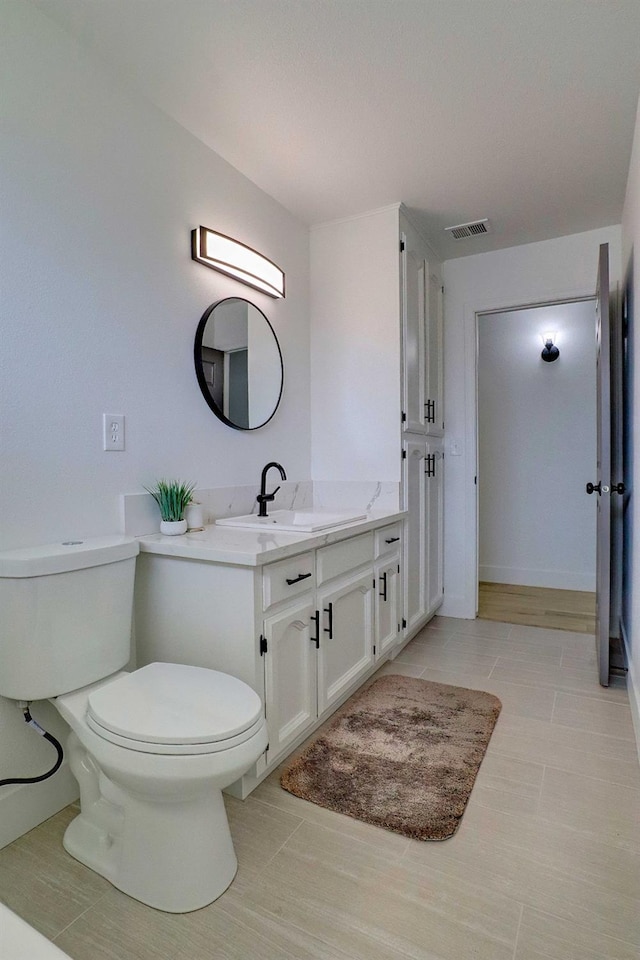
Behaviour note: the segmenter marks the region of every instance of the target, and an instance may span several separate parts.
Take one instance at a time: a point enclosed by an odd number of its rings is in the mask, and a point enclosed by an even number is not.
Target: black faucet
[[[281,486],[276,487],[270,494],[266,494],[266,479],[269,469],[273,467],[279,470],[282,481],[287,479],[284,468],[278,462],[269,462],[262,471],[261,480],[261,488],[260,493],[256,498],[259,505],[258,517],[267,517],[267,503],[274,501],[276,494]]]

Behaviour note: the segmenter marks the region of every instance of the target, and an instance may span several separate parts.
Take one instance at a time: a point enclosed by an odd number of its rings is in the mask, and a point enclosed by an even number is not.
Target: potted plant
[[[196,484],[179,481],[167,481],[161,478],[153,488],[144,487],[154,499],[160,510],[161,517],[160,532],[167,535],[175,535],[184,534],[187,529],[187,522],[184,515],[186,506],[191,502],[192,494]]]

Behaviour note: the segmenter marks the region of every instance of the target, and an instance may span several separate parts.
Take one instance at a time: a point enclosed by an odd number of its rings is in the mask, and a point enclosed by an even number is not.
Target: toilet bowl
[[[153,663],[132,672],[121,670],[129,659],[134,567],[139,545],[130,538],[104,538],[99,541],[73,542],[0,554],[0,602],[6,615],[0,629],[0,695],[22,701],[48,698],[71,728],[67,749],[70,767],[80,786],[81,811],[67,828],[62,844],[70,854],[135,899],[166,912],[189,912],[217,899],[232,881],[238,868],[221,791],[247,772],[267,747],[268,738],[262,703],[255,691],[239,679],[214,670],[181,664]]]
[[[221,791],[245,773],[267,747],[267,732],[260,699],[245,683],[217,671],[178,664],[154,663],[132,673],[121,673],[88,687],[51,700],[72,729],[68,747],[70,765],[81,791],[81,812],[67,828],[63,841],[66,851],[132,897],[166,912],[184,912],[200,908],[218,898],[234,879],[237,865]]]
[[[62,842],[69,853],[129,895],[149,905],[168,912],[184,912],[202,907],[219,897],[234,879],[237,865],[221,791],[241,776],[267,748],[267,731],[260,700],[250,687],[237,679],[210,669],[157,662],[132,673],[121,673],[93,685],[51,700],[73,731],[68,744],[70,767],[81,788],[81,813],[68,827]]]

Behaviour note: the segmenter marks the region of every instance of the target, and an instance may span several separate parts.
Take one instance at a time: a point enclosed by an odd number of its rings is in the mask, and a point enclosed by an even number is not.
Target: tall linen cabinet
[[[438,610],[443,594],[444,417],[442,383],[442,296],[441,264],[400,203],[351,218],[319,225],[311,229],[311,347],[312,476],[318,481],[389,482],[399,485],[401,506],[410,512],[404,525],[402,574],[404,584],[400,642],[406,642]]]

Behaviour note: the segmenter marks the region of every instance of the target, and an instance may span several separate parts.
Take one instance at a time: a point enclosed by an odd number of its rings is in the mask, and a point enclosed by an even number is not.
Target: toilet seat
[[[212,753],[229,749],[251,738],[261,730],[264,720],[260,698],[248,685],[234,677],[213,670],[180,664],[153,663],[97,687],[88,695],[86,719],[87,725],[102,738],[129,749],[146,753],[178,755]]]

